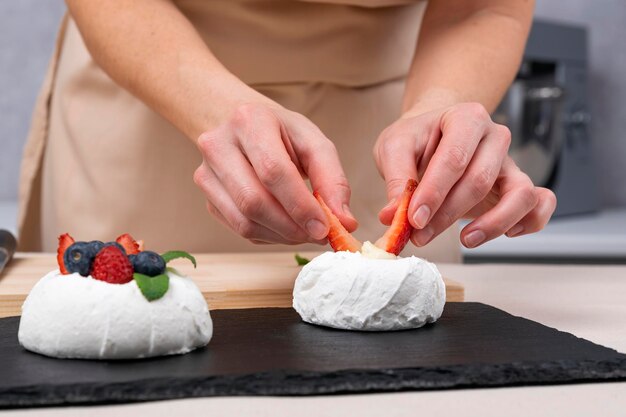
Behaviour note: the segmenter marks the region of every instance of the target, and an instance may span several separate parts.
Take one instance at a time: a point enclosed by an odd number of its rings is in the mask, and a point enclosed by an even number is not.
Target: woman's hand
[[[203,191],[207,199],[208,211],[240,235],[255,243],[272,243],[295,244],[306,242],[323,243],[328,231],[328,225],[323,211],[305,184],[304,178],[309,177],[313,188],[319,191],[327,203],[348,229],[354,230],[357,224],[349,210],[350,189],[333,143],[306,117],[278,106],[264,103],[242,105],[235,110],[230,118],[215,129],[204,133],[197,140],[204,161],[194,174],[194,181]]]
[[[322,242],[329,230],[323,212],[305,184],[303,177],[307,176],[345,226],[354,230],[356,222],[348,210],[350,191],[334,146],[313,123],[301,115],[288,111],[251,88],[226,69],[212,53],[193,25],[173,1],[127,0],[106,1],[68,0],[68,6],[94,59],[114,80],[167,119],[192,140],[196,141],[203,156],[203,163],[195,174],[195,180],[207,197],[209,211],[241,235],[256,243],[281,243]]]
[[[381,221],[386,224],[390,224],[396,205],[395,199],[401,192],[407,178],[419,178],[420,182],[409,207],[409,220],[415,229],[411,239],[417,246],[424,246],[460,218],[470,218],[475,219],[461,231],[461,241],[467,247],[472,248],[504,234],[510,237],[536,232],[543,228],[554,211],[556,204],[556,197],[550,190],[534,186],[529,177],[521,171],[507,154],[511,139],[509,130],[504,126],[494,123],[483,106],[476,103],[465,103],[417,115],[407,114],[382,132],[374,148],[374,156],[379,170],[386,181],[389,204],[379,212]]]

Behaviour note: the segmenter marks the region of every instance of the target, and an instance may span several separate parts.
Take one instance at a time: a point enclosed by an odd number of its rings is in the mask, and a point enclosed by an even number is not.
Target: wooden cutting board
[[[192,278],[201,290],[211,309],[233,309],[267,307],[290,307],[292,303],[292,292],[294,281],[301,267],[297,266],[292,252],[279,253],[196,254],[199,268],[195,269],[187,260],[174,260],[171,265]],[[0,276],[0,317],[16,316],[21,314],[21,306],[30,290],[39,279],[50,271],[57,268],[56,257],[51,254],[40,254],[18,253]],[[464,301],[464,289],[462,285],[446,278],[447,301]],[[320,252],[309,252],[300,254],[310,259]]]

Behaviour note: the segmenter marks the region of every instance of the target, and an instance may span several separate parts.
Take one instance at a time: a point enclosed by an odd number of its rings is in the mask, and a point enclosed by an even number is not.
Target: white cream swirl
[[[372,259],[397,259],[398,257],[392,253],[387,252],[383,249],[376,246],[369,241],[365,241],[362,246],[361,251],[360,251],[363,256]]]

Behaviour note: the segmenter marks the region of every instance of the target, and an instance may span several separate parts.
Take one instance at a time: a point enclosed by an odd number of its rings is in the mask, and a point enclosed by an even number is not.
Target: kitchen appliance
[[[587,28],[538,20],[533,23],[522,62],[516,78],[493,116],[494,121],[507,125],[513,133],[510,154],[523,171],[527,173],[536,185],[547,187],[553,190],[557,196],[558,204],[555,215],[565,215],[592,212],[600,208],[592,157],[590,123],[587,89]]]

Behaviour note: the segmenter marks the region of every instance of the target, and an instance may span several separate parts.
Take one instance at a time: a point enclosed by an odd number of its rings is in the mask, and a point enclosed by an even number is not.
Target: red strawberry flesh
[[[413,179],[409,179],[401,196],[399,204],[393,218],[392,223],[383,236],[375,242],[375,246],[379,247],[387,252],[398,255],[406,245],[411,235],[413,229],[409,222],[408,215],[408,209],[411,198],[417,186],[417,181]]]
[[[107,282],[113,284],[124,284],[133,280],[133,268],[127,256],[116,246],[107,246],[99,251],[94,260],[91,268],[90,275],[95,279]]]
[[[139,244],[130,234],[126,233],[119,236],[115,241],[120,244],[125,250],[127,255],[136,254],[141,251]]]
[[[69,272],[66,268],[64,262],[64,254],[68,247],[75,243],[74,238],[67,233],[66,233],[59,236],[58,239],[59,243],[57,251],[57,260],[60,271],[63,274],[69,274]]]
[[[316,190],[314,193],[315,198],[317,199],[325,214],[329,223],[329,231],[327,237],[329,243],[335,252],[340,251],[344,251],[357,252],[361,250],[362,243],[352,236],[341,223],[338,218],[334,215],[321,196]]]

